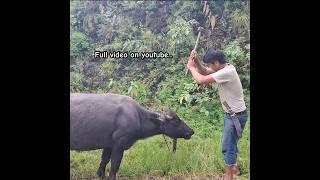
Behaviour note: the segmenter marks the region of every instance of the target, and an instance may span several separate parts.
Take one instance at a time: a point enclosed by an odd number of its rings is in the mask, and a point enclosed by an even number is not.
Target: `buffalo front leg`
[[[112,149],[111,160],[111,169],[109,173],[109,177],[108,180],[116,180],[116,174],[118,171],[122,160],[124,149],[119,147],[117,147]]]
[[[100,177],[100,179],[104,179],[105,177],[105,170],[106,166],[110,160],[112,149],[110,148],[104,148],[102,153],[101,160],[99,168],[97,172],[98,177]]]

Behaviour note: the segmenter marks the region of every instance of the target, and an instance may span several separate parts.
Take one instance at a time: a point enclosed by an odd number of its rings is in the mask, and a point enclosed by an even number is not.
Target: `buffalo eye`
[[[179,126],[181,122],[180,120],[176,120],[174,121],[173,122],[174,127],[175,126]]]

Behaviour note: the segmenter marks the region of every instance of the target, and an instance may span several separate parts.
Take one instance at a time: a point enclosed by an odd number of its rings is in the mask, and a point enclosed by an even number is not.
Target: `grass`
[[[196,134],[189,140],[178,140],[177,150],[174,155],[171,148],[169,151],[161,135],[142,140],[133,145],[129,150],[125,151],[118,175],[121,177],[126,177],[123,179],[149,179],[148,177],[163,179],[197,179],[193,177],[208,177],[208,179],[222,175],[224,170],[224,162],[221,150],[221,131],[216,131],[211,138],[202,139]],[[75,180],[90,179],[97,178],[95,174],[100,162],[101,150],[95,150],[97,151],[81,152],[70,151],[70,179]],[[242,173],[239,179],[249,179],[250,168],[249,165],[249,137],[250,121],[249,118],[242,138],[239,144],[240,153],[238,161],[238,166]],[[110,169],[110,164],[107,165],[106,174]]]

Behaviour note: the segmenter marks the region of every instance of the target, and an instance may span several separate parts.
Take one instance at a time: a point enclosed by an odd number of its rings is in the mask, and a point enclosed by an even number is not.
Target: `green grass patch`
[[[129,150],[125,151],[118,175],[130,178],[150,176],[162,177],[181,176],[195,176],[218,175],[222,175],[224,170],[224,162],[221,150],[221,141],[222,131],[216,131],[211,138],[207,138],[203,139],[196,134],[189,140],[178,139],[177,151],[174,155],[171,149],[169,151],[162,136],[157,136],[142,140],[133,145]],[[71,179],[88,179],[96,177],[96,171],[99,165],[101,153],[101,149],[96,151],[84,152],[80,152],[70,151],[70,165]],[[249,134],[250,122],[249,118],[242,138],[239,143],[240,155],[239,154],[238,164],[239,168],[242,172],[240,179],[248,179],[250,171],[249,162]],[[106,171],[110,171],[110,164],[107,165]],[[171,148],[172,142],[171,139],[167,138],[170,142],[169,147]]]

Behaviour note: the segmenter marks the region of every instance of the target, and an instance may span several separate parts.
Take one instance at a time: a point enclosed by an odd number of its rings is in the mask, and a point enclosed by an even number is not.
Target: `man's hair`
[[[224,51],[213,49],[214,48],[210,48],[206,53],[203,60],[205,64],[206,63],[215,63],[213,62],[217,61],[221,64],[222,64],[226,63],[225,56],[223,52]]]

